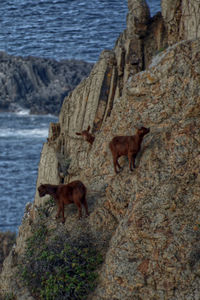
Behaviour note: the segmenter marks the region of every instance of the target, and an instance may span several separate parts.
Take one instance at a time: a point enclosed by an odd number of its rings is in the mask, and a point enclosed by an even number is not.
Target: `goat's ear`
[[[76,132],[76,135],[81,135],[81,133]]]
[[[88,132],[90,129],[90,124],[87,129]]]

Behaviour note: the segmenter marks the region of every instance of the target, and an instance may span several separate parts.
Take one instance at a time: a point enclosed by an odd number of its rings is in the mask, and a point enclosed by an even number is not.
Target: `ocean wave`
[[[17,114],[15,115],[21,115],[19,116],[23,115],[22,116],[30,115],[30,110],[28,109],[21,109],[13,113]]]
[[[9,109],[12,113],[17,114],[15,115],[25,116],[30,114],[30,109],[23,108],[23,107],[16,103],[11,103]]]
[[[42,129],[38,128],[32,129],[21,129],[17,130],[9,128],[7,129],[0,129],[0,137],[29,137],[42,138],[46,138],[48,135],[48,128],[44,128]]]

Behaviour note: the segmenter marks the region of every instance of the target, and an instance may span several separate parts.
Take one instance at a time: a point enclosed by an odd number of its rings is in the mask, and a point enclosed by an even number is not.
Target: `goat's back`
[[[87,190],[85,186],[81,181],[77,180],[75,181],[73,181],[68,184],[63,184],[58,186],[58,188],[57,192],[59,195],[60,196],[71,201],[72,202],[74,201],[74,197],[76,196],[81,200],[83,201],[85,198]]]
[[[136,138],[135,136],[115,136],[111,141],[109,144],[109,149],[110,147],[111,152],[114,152],[118,154],[119,155],[125,155],[127,154],[129,149],[134,147],[135,142]]]

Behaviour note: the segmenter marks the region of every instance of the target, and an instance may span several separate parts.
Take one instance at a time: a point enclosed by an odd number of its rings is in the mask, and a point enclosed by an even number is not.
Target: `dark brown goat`
[[[140,150],[140,148],[143,138],[146,134],[150,132],[150,128],[141,127],[141,128],[137,130],[136,134],[132,136],[115,136],[109,144],[109,147],[112,153],[113,159],[114,169],[117,174],[118,172],[116,167],[121,168],[120,164],[119,166],[118,158],[122,156],[128,156],[130,170],[133,171],[132,166],[132,164],[135,169],[135,159],[137,155]]]
[[[76,132],[76,135],[80,135],[83,136],[84,140],[91,144],[92,145],[95,139],[95,138],[90,132],[89,134],[90,126],[88,126],[87,130],[85,130],[80,133]]]
[[[49,184],[41,184],[38,188],[39,196],[42,197],[46,195],[47,194],[51,195],[55,200],[57,204],[58,208],[58,213],[57,211],[56,218],[60,216],[61,211],[62,213],[62,220],[63,224],[65,222],[64,211],[64,205],[67,204],[73,203],[78,207],[79,215],[79,220],[82,216],[82,207],[80,206],[84,205],[85,209],[87,215],[89,215],[88,211],[88,207],[86,198],[86,194],[87,190],[83,183],[82,182],[77,180],[72,182],[68,184],[53,185]]]

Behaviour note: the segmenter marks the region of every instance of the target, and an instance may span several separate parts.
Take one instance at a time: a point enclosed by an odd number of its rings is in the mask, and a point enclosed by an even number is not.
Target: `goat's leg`
[[[132,162],[133,168],[136,168],[135,163],[136,155],[133,155],[132,158]]]
[[[119,163],[118,160],[119,156],[116,160],[116,163],[119,169],[121,169],[122,168]]]
[[[116,158],[113,157],[113,164],[115,173],[119,173],[118,172],[116,168]]]
[[[84,208],[85,206],[86,215],[89,216],[88,207],[87,202],[84,196],[83,202]]]
[[[62,211],[62,223],[65,223],[64,210],[64,204],[63,202],[61,207]]]
[[[55,219],[59,218],[61,211],[61,205],[59,204],[57,213],[55,218],[57,218]]]
[[[77,201],[76,204],[78,208],[78,213],[79,211],[78,215],[78,219],[81,219],[82,217],[82,209],[80,201]]]
[[[116,175],[118,173],[117,169],[117,165],[119,165],[118,160],[117,162],[117,157],[115,156],[113,156],[113,162],[114,168]]]
[[[131,172],[132,170],[133,172],[132,165],[132,160],[133,156],[132,153],[128,153],[129,167]]]

